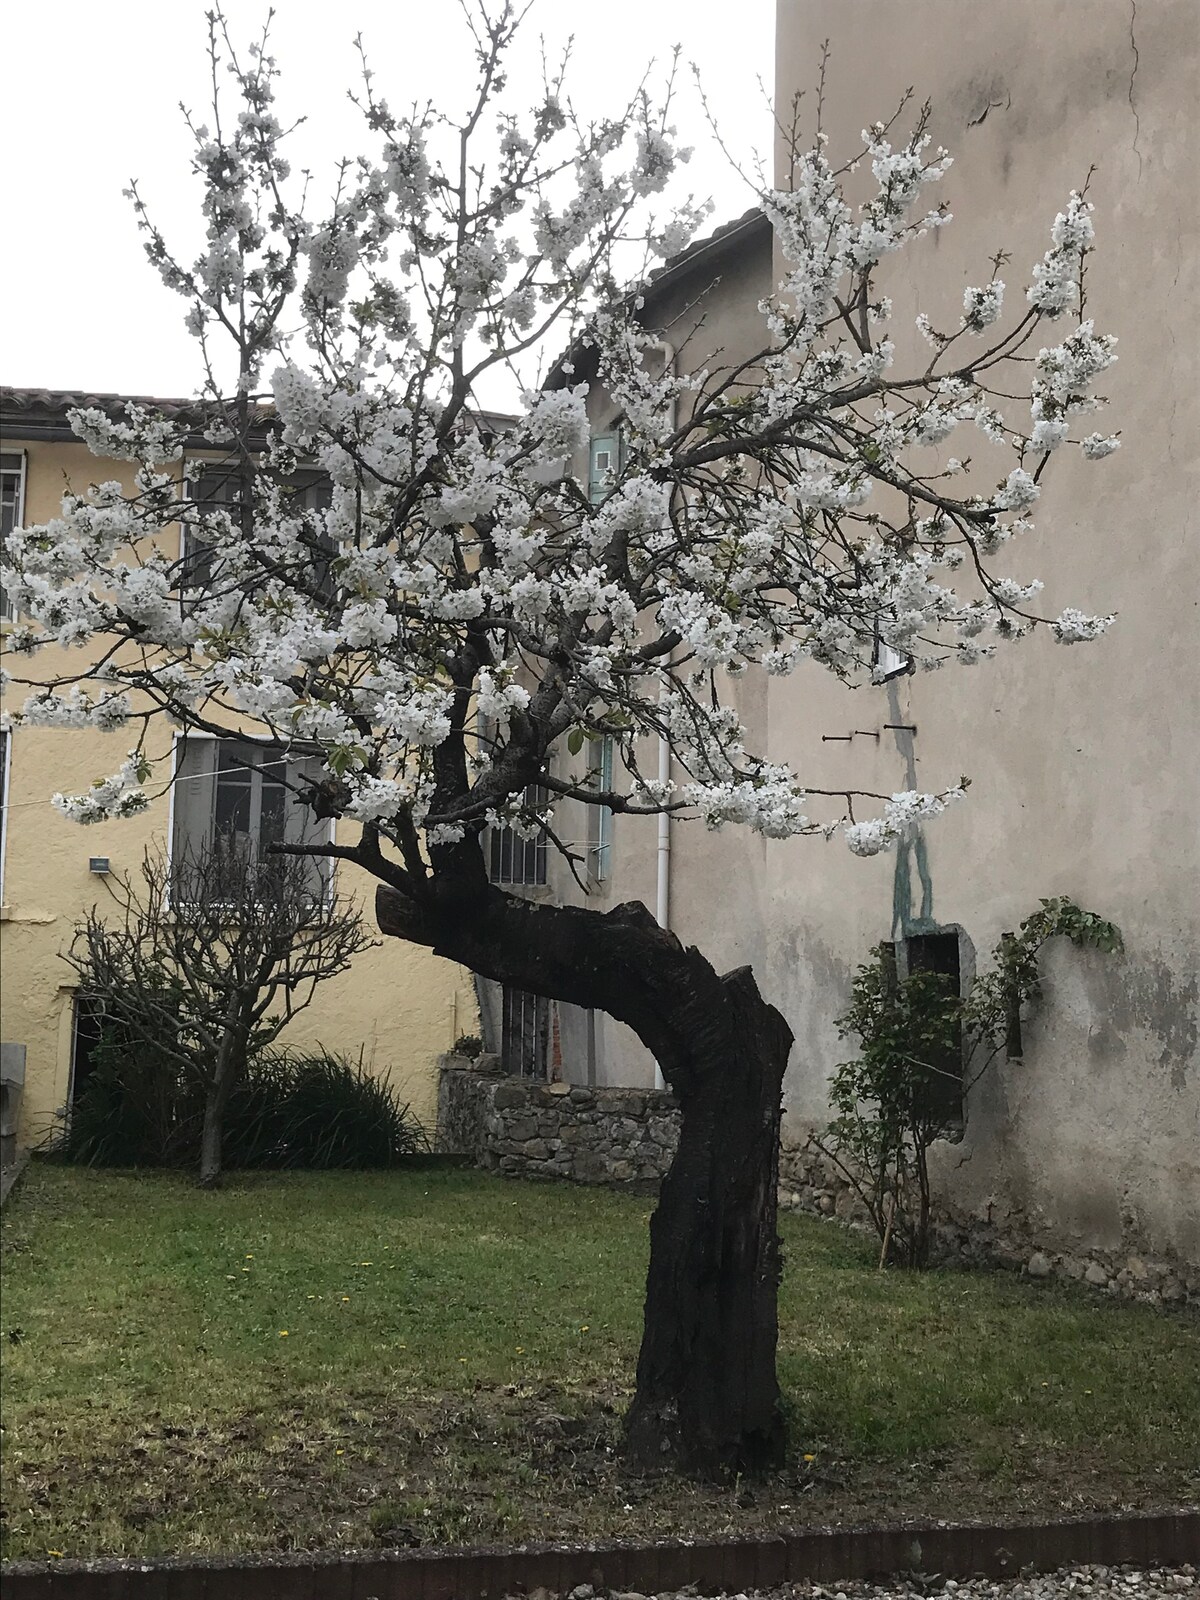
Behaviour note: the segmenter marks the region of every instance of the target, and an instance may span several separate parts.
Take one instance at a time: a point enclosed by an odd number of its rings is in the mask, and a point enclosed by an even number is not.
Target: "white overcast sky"
[[[196,184],[189,172],[189,139],[178,108],[181,99],[203,116],[207,103],[205,0],[57,0],[11,10],[5,20],[4,120],[12,153],[6,172],[5,239],[0,261],[6,317],[0,381],[19,386],[176,396],[195,393],[200,373],[182,322],[185,303],[164,289],[144,257],[123,190],[133,176],[169,240],[197,241]],[[743,165],[770,151],[771,119],[758,81],[772,85],[775,0],[602,0],[536,0],[512,57],[511,80],[534,104],[539,76],[539,34],[554,53],[575,36],[570,94],[582,115],[610,114],[626,99],[651,57],[666,63],[676,42],[697,67],[729,148]],[[289,157],[313,171],[313,214],[332,185],[336,156],[368,149],[366,129],[344,95],[357,74],[353,35],[362,30],[380,93],[397,109],[425,97],[448,110],[470,92],[472,66],[457,0],[277,0],[273,49],[283,71],[279,108],[283,122],[306,116]],[[747,209],[754,197],[712,142],[687,72],[674,119],[685,142],[696,147],[686,186],[715,202],[714,225]],[[268,10],[263,0],[225,0],[232,33],[239,43],[256,35]]]

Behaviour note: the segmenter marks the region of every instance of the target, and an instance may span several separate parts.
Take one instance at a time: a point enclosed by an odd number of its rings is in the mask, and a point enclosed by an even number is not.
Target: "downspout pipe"
[[[657,819],[656,880],[655,916],[658,923],[665,931],[670,929],[670,871],[672,840],[671,817],[670,812],[661,812]],[[671,753],[669,740],[660,733],[658,745],[657,778],[660,784],[669,783],[671,774]],[[657,350],[662,357],[663,373],[674,375],[676,356],[675,347],[665,340],[658,340],[648,345],[647,350]],[[655,1067],[655,1088],[662,1091],[667,1087],[657,1061]],[[670,423],[671,433],[676,429],[676,401],[673,397],[671,404]],[[665,682],[660,686],[660,703],[665,702],[668,693]]]

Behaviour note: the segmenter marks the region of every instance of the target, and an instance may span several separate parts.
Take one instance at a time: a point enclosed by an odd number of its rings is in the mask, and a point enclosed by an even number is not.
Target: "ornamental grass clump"
[[[364,1169],[396,1167],[431,1150],[424,1127],[388,1081],[367,1072],[362,1064],[328,1052],[264,1051],[251,1059],[229,1098],[224,1117],[224,1164],[226,1169]],[[55,1154],[70,1163],[101,1167],[193,1168],[198,1159],[204,1119],[202,1086],[144,1043],[131,1049],[112,1023],[106,1022],[92,1072],[74,1107]]]

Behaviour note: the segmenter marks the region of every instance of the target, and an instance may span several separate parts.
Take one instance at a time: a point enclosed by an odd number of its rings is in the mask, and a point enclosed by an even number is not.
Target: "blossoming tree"
[[[734,369],[664,373],[623,271],[632,246],[667,255],[684,244],[701,211],[652,214],[680,160],[668,112],[642,92],[615,120],[581,126],[553,73],[531,115],[506,110],[505,61],[517,22],[510,6],[475,12],[478,91],[461,120],[391,110],[366,71],[360,103],[376,153],[344,164],[330,214],[307,220],[284,154],[273,60],[262,46],[239,57],[214,18],[212,66],[227,58],[240,109],[193,130],[208,242],[194,264],[177,258],[131,190],[152,263],[184,300],[206,374],[199,409],[240,490],[223,505],[177,495],[185,424],[142,413],[77,412],[73,425],[97,454],[138,463],[134,493],[107,482],[65,497],[58,519],[13,534],[3,581],[26,619],[9,641],[29,662],[17,723],[131,729],[132,753],[112,778],[54,804],[80,823],[135,813],[148,803],[147,732],[153,721],[322,758],[302,797],[318,816],[339,818],[339,843],[292,846],[352,862],[376,878],[379,926],[504,983],[616,1016],[646,1042],[680,1101],[683,1133],[653,1219],[645,1330],[627,1436],[636,1457],[705,1471],[776,1463],[785,1444],[776,1377],[776,1173],[781,1087],[792,1034],[745,969],[722,975],[635,903],[609,911],[528,901],[488,881],[480,838],[492,826],[550,830],[562,802],[745,826],[774,839],[842,831],[851,850],[871,855],[961,792],[832,798],[746,744],[726,680],[747,669],[782,675],[809,660],[848,680],[869,679],[883,643],[926,669],[978,661],[1043,625],[1064,645],[1095,638],[1112,619],[1036,612],[1038,583],[1003,574],[1054,455],[1073,448],[1095,460],[1118,441],[1085,428],[1115,343],[1083,318],[1083,269],[1094,239],[1089,202],[1072,193],[1009,317],[996,271],[938,326],[921,319],[928,357],[899,371],[883,284],[890,259],[950,217],[927,198],[950,164],[924,131],[867,130],[860,166],[835,167],[822,138],[794,150],[790,185],[761,194],[787,270],[763,309],[764,348]],[[622,410],[627,453],[599,498],[571,474],[588,437],[583,383],[526,393],[510,426],[480,422],[480,383],[541,347],[555,353],[583,338],[594,346],[598,380]],[[579,756],[587,739],[614,738],[623,776],[602,792]],[[288,491],[299,464],[317,467],[333,486],[328,507],[301,510]],[[93,645],[63,674],[37,667],[45,645]],[[988,441],[986,466],[948,457],[949,441],[965,431]],[[646,741],[668,740],[677,782],[645,772]],[[186,587],[178,524],[205,580]],[[224,381],[220,340],[237,359]]]

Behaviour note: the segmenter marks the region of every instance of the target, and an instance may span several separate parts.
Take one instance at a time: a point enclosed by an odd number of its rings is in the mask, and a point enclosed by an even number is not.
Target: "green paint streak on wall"
[[[897,843],[893,888],[893,913],[892,936],[893,940],[938,930],[939,925],[933,915],[934,901],[932,878],[929,868],[927,846],[923,830],[919,825]],[[919,913],[913,914],[913,869],[914,863],[921,890]]]
[[[939,931],[939,925],[933,915],[933,887],[923,829],[916,823],[897,844],[893,889],[892,940],[904,939],[911,935]],[[902,711],[899,698],[899,680],[894,678],[887,683],[888,707],[897,751],[904,765],[907,790],[917,790],[918,784],[914,745],[916,729],[904,726],[907,720]],[[913,911],[913,871],[914,863],[921,890],[919,913]]]

